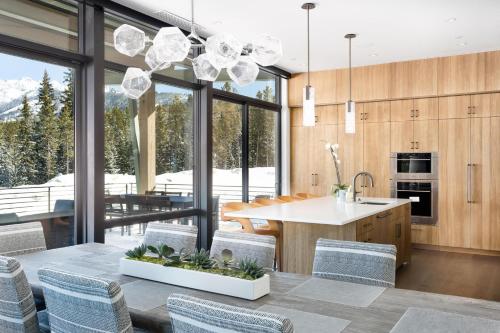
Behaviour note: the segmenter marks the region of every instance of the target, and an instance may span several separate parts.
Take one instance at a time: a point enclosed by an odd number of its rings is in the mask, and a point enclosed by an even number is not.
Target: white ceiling
[[[356,33],[360,36],[353,40],[353,66],[357,66],[468,53],[500,49],[500,0],[318,0],[316,9],[311,11],[311,70],[319,70],[348,67],[348,42],[344,38],[345,33]],[[306,12],[300,8],[304,1],[296,0],[196,0],[195,5],[195,21],[211,33],[222,31],[231,32],[243,41],[249,41],[255,34],[268,33],[282,40],[284,56],[277,66],[291,72],[302,72],[306,70]],[[190,20],[190,0],[114,0],[117,2],[150,15],[158,15],[158,12],[167,11]]]

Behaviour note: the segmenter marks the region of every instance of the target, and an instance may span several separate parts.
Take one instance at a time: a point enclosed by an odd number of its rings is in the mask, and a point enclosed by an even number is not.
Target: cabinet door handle
[[[468,110],[467,114],[470,115],[471,115],[472,111],[471,113],[471,106],[466,107],[468,108]]]
[[[368,120],[368,113],[365,113],[365,117],[364,120]]]
[[[376,215],[376,218],[379,219],[385,218],[393,214],[390,210],[389,212],[388,212],[384,214],[382,214]]]
[[[415,143],[415,149],[419,149],[419,143],[417,140]]]
[[[415,114],[415,110],[412,109],[411,112],[411,118],[414,118]]]
[[[471,181],[472,183],[471,174],[471,168],[472,168],[470,163],[468,163],[467,166],[467,203],[472,203],[471,192],[471,185],[472,187]]]
[[[361,117],[360,120],[364,120],[364,113],[361,113]]]
[[[412,141],[411,144],[411,149],[415,149],[414,143],[416,143]]]
[[[373,225],[374,224],[370,222],[370,223],[365,224],[361,227],[366,228],[367,228]]]
[[[396,224],[396,237],[397,239],[401,238],[401,224]]]
[[[315,115],[315,123],[318,123],[319,121],[319,116],[317,115]]]
[[[311,175],[311,186],[315,186],[315,177],[314,173],[312,174]]]
[[[476,110],[476,106],[472,106],[472,114],[476,115],[474,114],[476,114],[475,108]]]
[[[418,119],[419,115],[419,111],[417,108],[415,111],[415,117],[417,117]]]

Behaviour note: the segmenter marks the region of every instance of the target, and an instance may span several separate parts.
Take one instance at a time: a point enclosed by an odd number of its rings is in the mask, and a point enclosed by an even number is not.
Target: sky
[[[36,80],[41,80],[43,76],[44,70],[47,70],[49,77],[53,80],[63,83],[64,79],[64,73],[68,69],[65,67],[51,64],[20,57],[16,56],[11,56],[6,54],[0,53],[0,66],[1,70],[0,75],[0,80],[16,80],[25,77],[30,77]]]

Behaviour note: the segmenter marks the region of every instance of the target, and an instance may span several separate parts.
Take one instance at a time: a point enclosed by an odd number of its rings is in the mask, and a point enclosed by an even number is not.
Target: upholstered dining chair
[[[119,333],[126,333],[137,332],[133,327],[126,303],[120,285],[116,282],[100,278],[81,275],[50,268],[43,268],[38,271],[39,279],[42,285],[48,313],[51,332],[62,333],[96,332]]]
[[[260,235],[267,235],[275,237],[276,241],[276,263],[277,269],[281,270],[281,253],[280,238],[281,234],[279,222],[270,220],[267,221],[267,224],[257,226],[253,224],[251,220],[247,218],[235,218],[226,216],[226,213],[234,211],[238,211],[248,209],[261,207],[264,206],[257,203],[232,202],[228,202],[223,204],[221,211],[221,217],[222,221],[235,221],[239,222],[242,227],[243,232],[255,234]]]
[[[391,287],[395,287],[396,255],[397,251],[394,245],[322,239],[317,240],[313,268],[313,276],[321,278],[337,280],[376,286]]]
[[[233,259],[237,262],[246,258],[254,260],[262,267],[272,269],[274,261],[275,255],[276,240],[275,237],[262,235],[257,235],[238,232],[228,232],[217,230],[214,235],[210,253],[211,257],[220,256],[225,249],[232,251]]]
[[[284,195],[280,195],[279,197],[278,195],[278,199],[282,201],[288,202],[301,201],[305,199],[297,196]]]
[[[46,250],[46,244],[42,224],[39,222],[32,222],[28,223],[23,223],[1,226],[0,227],[0,255],[7,256],[15,256],[30,253]]]
[[[193,251],[196,247],[198,228],[195,226],[181,225],[157,222],[150,222],[147,226],[143,240],[143,244],[156,246],[160,244],[166,244],[177,252],[184,248],[189,251]]]
[[[47,313],[45,311],[37,312],[34,299],[31,288],[27,280],[24,272],[20,264],[16,259],[8,257],[0,256],[0,332],[5,333],[29,333],[50,332]]]
[[[180,294],[171,294],[167,300],[167,308],[169,312],[174,333],[183,333],[204,332],[208,333],[225,332],[286,333],[291,333],[294,331],[293,326],[290,320],[280,315],[252,310],[228,305],[211,301]]]
[[[319,196],[314,194],[306,193],[297,193],[294,195],[300,198],[305,199],[318,198]]]

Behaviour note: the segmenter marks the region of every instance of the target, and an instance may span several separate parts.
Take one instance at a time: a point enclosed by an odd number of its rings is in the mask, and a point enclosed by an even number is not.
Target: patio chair
[[[321,278],[371,285],[387,287],[395,287],[396,256],[397,248],[393,245],[358,242],[345,241],[322,239],[317,240],[312,275]]]
[[[143,244],[156,246],[160,244],[166,244],[171,247],[177,252],[184,248],[189,251],[196,249],[198,230],[197,226],[180,225],[167,223],[155,222],[149,222],[144,235]]]
[[[117,282],[95,277],[87,276],[50,268],[43,268],[38,271],[38,275],[43,287],[51,331],[70,333],[91,332],[126,333],[139,332],[133,328],[129,312],[120,286]]]
[[[278,333],[291,333],[294,331],[293,326],[290,320],[280,315],[233,306],[180,294],[171,294],[167,300],[167,307],[171,320],[174,333],[211,332],[255,332]]]
[[[246,233],[234,232],[226,232],[218,230],[214,235],[210,253],[211,257],[221,256],[222,251],[227,249],[231,251],[235,262],[248,258],[249,259],[256,260],[259,265],[265,268],[272,269],[275,257],[276,239],[272,236],[258,235]]]
[[[35,252],[47,250],[42,224],[39,222],[31,222],[29,223],[22,223],[11,225],[0,226],[0,255],[9,256],[15,256]]]
[[[31,288],[27,280],[24,272],[20,264],[16,259],[2,256],[0,256],[0,331],[3,333],[29,333],[50,332],[49,328],[48,317],[46,311],[37,312],[34,299]]]

